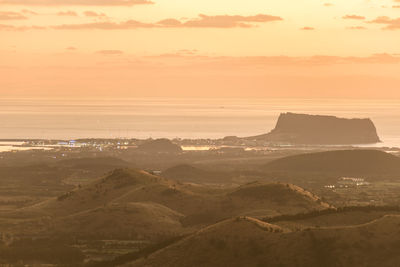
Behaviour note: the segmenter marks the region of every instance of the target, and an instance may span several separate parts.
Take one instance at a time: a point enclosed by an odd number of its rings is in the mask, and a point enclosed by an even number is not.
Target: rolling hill
[[[239,187],[219,188],[175,182],[140,170],[126,169],[117,169],[100,179],[52,199],[21,209],[9,214],[8,218],[36,218],[39,232],[47,232],[52,231],[61,235],[73,234],[81,236],[95,234],[97,229],[99,235],[123,237],[119,233],[125,232],[133,236],[143,236],[154,238],[158,236],[182,233],[208,225],[221,220],[244,215],[260,218],[285,214],[294,214],[316,210],[327,209],[329,205],[322,202],[319,198],[299,187],[290,184],[253,182]],[[25,227],[34,232],[35,226],[30,222],[29,227],[22,224],[18,228]],[[118,226],[115,230],[112,226]]]
[[[58,197],[34,206],[35,208],[40,210],[51,216],[66,216],[75,213],[104,206],[110,204],[120,198],[125,194],[130,193],[135,190],[139,190],[144,186],[156,183],[162,183],[163,179],[143,171],[124,169],[116,169],[104,177],[96,180],[88,184],[74,190],[66,193]]]
[[[147,153],[178,153],[182,152],[182,148],[178,145],[174,144],[173,142],[168,139],[155,139],[157,140],[152,140],[144,142],[144,143],[139,145],[137,149],[139,151]]]
[[[72,234],[77,237],[87,239],[110,239],[149,240],[153,241],[162,240],[167,237],[179,235],[185,232],[180,222],[183,215],[164,206],[158,204],[147,202],[135,202],[137,203],[112,204],[63,217],[57,219],[53,221],[50,227],[46,229],[47,235],[50,231],[58,235],[68,235]]]
[[[362,176],[387,175],[400,175],[400,158],[391,154],[376,150],[340,150],[338,151],[333,151],[314,153],[296,155],[287,157],[272,161],[263,167],[264,171],[272,171],[298,173],[319,173],[345,175],[358,175]]]
[[[231,182],[233,175],[227,172],[210,171],[199,168],[186,164],[174,166],[169,168],[162,172],[162,176],[171,179],[182,182],[201,183],[199,184],[206,183],[212,183],[217,184],[222,183]]]
[[[261,222],[253,218],[241,217],[224,221],[203,229],[181,240],[146,257],[122,266],[173,266],[177,267],[184,266],[296,266],[300,267],[341,266],[396,266],[396,262],[400,261],[400,256],[397,252],[400,245],[400,236],[397,231],[400,223],[400,216],[386,216],[380,219],[361,225],[345,227],[312,228],[300,231],[290,231],[281,227]]]
[[[277,183],[272,183],[252,182],[239,187],[227,195],[236,214],[231,214],[231,216],[243,215],[260,217],[264,214],[292,214],[296,212],[304,212],[312,210],[321,210],[329,207],[329,205],[321,201],[321,199],[313,194],[297,186],[291,184]],[[239,214],[238,211],[242,211]]]

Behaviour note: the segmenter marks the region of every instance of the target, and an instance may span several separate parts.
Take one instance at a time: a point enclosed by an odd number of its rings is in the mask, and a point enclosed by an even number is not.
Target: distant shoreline
[[[400,146],[385,146],[384,143],[369,144],[323,145],[305,145],[297,144],[297,145],[265,143],[256,145],[246,144],[237,145],[224,143],[223,139],[182,139],[176,138],[171,140],[182,147],[183,151],[206,151],[225,148],[236,149],[242,149],[246,151],[277,150],[295,150],[342,149],[377,149],[395,153],[400,152]],[[0,139],[0,152],[7,152],[15,150],[27,151],[28,150],[41,150],[39,149],[49,150],[59,148],[74,148],[76,149],[88,147],[102,147],[102,146],[121,147],[124,149],[137,147],[137,145],[150,140],[156,140],[151,138],[146,139],[126,138],[86,138],[84,139],[69,140],[51,139]]]

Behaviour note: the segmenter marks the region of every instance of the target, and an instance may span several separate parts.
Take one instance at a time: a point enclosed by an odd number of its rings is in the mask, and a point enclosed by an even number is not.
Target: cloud
[[[31,15],[37,15],[39,14],[35,12],[27,9],[23,9],[22,11],[21,9],[21,13]]]
[[[27,19],[27,17],[21,14],[16,12],[6,11],[0,11],[0,20],[23,20]]]
[[[97,51],[96,54],[107,55],[122,55],[123,53],[123,51],[119,50],[99,50],[101,51]]]
[[[228,15],[212,16],[208,16],[201,13],[198,18],[183,21],[171,18],[154,23],[146,23],[133,20],[118,23],[112,22],[97,22],[81,24],[67,24],[54,26],[51,28],[58,29],[72,30],[81,29],[121,30],[125,29],[148,28],[248,28],[257,26],[252,23],[263,23],[284,20],[280,17],[262,14],[251,16],[238,16],[240,15],[232,16]]]
[[[198,53],[199,51],[195,49],[182,49],[180,50],[175,51],[177,52],[168,53],[152,56],[147,56],[147,58],[173,58],[188,59],[199,58],[216,60],[218,59],[217,57],[215,58],[207,56],[202,55]]]
[[[375,19],[376,20],[369,21],[369,23],[382,24],[386,25],[387,26],[382,29],[393,30],[399,30],[400,28],[400,18],[394,19],[392,19],[386,16],[382,16]]]
[[[182,22],[176,19],[172,19],[172,18],[170,19],[165,19],[158,22],[157,24],[160,25],[168,27],[178,27],[182,26]]]
[[[330,3],[324,3],[323,5],[326,7],[331,7],[335,5],[331,3]]]
[[[362,97],[399,99],[400,95],[398,88],[400,81],[398,70],[400,63],[400,57],[386,54],[374,55],[367,57],[346,57],[326,56],[304,57],[231,57],[205,56],[201,57],[189,55],[185,57],[179,50],[177,58],[157,57],[147,58],[127,54],[112,56],[104,56],[100,54],[68,53],[57,53],[50,57],[39,54],[25,54],[20,58],[8,54],[6,62],[1,54],[2,61],[0,65],[5,66],[0,76],[3,84],[0,88],[2,95],[8,97],[22,96],[33,97],[109,97],[118,94],[128,97],[157,96],[176,97],[205,97],[211,95],[218,97],[298,97],[303,99],[307,97],[329,97],[358,98]]]
[[[4,30],[7,31],[18,31],[35,30],[41,30],[46,29],[46,27],[38,26],[16,26],[12,25],[0,24],[0,31]]]
[[[154,2],[147,0],[0,0],[0,4],[9,5],[15,5],[38,6],[131,6],[135,5],[154,4]]]
[[[312,31],[316,29],[312,27],[311,27],[304,27],[299,30]]]
[[[147,23],[134,20],[130,20],[122,22],[112,22],[108,21],[77,24],[66,24],[43,27],[28,26],[16,27],[8,26],[6,30],[25,30],[38,28],[42,29],[47,28],[62,30],[122,30],[144,28],[245,28],[256,27],[258,23],[264,23],[284,20],[280,17],[262,14],[251,16],[238,16],[240,15],[232,16],[228,15],[214,16],[209,16],[201,14],[198,18],[186,20],[167,19],[154,23]],[[73,16],[78,15],[72,11],[61,12],[57,15],[66,15]],[[83,14],[89,16],[95,16],[92,12],[88,11]],[[4,30],[5,28],[0,28],[0,30]],[[102,14],[95,13],[101,16]],[[306,29],[312,29],[306,27]]]
[[[346,15],[341,18],[345,19],[349,19],[360,20],[364,20],[365,18],[364,16],[354,15]]]
[[[16,27],[11,25],[0,24],[0,30],[15,30]]]
[[[238,27],[247,28],[255,26],[248,23],[262,23],[275,21],[279,21],[283,20],[281,17],[262,14],[260,14],[253,16],[240,16],[236,15],[236,16],[225,15],[213,16],[209,16],[202,14],[200,14],[198,19],[195,19],[184,22],[181,26],[186,27],[191,27],[214,28],[233,28]]]
[[[363,26],[350,26],[352,27],[348,27],[347,29],[356,30],[366,30],[367,28]]]
[[[108,17],[103,13],[99,13],[92,11],[85,11],[84,14],[86,17]]]
[[[121,30],[126,29],[147,28],[153,28],[154,26],[153,24],[145,23],[133,20],[131,20],[124,22],[120,23],[108,22],[98,22],[79,24],[68,24],[53,26],[52,28],[56,29],[65,30],[91,29],[106,30]]]
[[[78,14],[76,12],[72,11],[60,11],[62,12],[58,12],[57,15],[60,16],[78,16]]]
[[[192,59],[195,57],[198,59],[210,63],[206,66],[224,67],[223,66],[237,67],[242,66],[242,67],[257,66],[286,66],[309,65],[316,66],[331,65],[354,64],[400,64],[400,57],[395,55],[385,53],[381,54],[376,54],[365,57],[346,57],[322,55],[317,55],[309,57],[272,56],[258,56],[236,57],[222,57],[202,56],[195,51],[194,53],[188,53],[183,50],[175,53],[165,54],[150,57],[155,59],[158,58],[162,59],[166,58],[185,59]]]
[[[67,47],[65,49],[69,51],[73,51],[77,50],[77,48],[72,46]]]

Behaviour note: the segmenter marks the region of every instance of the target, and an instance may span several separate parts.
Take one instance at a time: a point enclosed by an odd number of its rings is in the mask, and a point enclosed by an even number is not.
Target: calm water
[[[186,138],[220,138],[228,135],[249,136],[268,132],[273,128],[280,113],[285,112],[298,112],[302,113],[335,115],[343,117],[369,117],[375,122],[380,136],[386,143],[378,145],[395,146],[400,147],[400,101],[370,100],[366,101],[348,100],[322,100],[318,99],[308,100],[268,99],[133,99],[98,100],[22,99],[0,99],[0,139],[38,138],[51,139],[70,139],[91,137],[96,138],[155,138],[162,137],[173,138],[177,137]]]

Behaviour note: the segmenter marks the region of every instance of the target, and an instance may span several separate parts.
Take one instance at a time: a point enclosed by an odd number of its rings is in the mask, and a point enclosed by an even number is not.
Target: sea
[[[193,139],[220,138],[227,136],[251,136],[266,133],[273,129],[280,113],[289,112],[310,114],[331,115],[348,118],[371,118],[377,127],[378,133],[383,142],[375,145],[379,147],[400,147],[400,100],[318,99],[232,99],[228,98],[220,99],[144,98],[92,99],[20,99],[0,99],[0,139],[45,139],[70,140],[84,138],[185,138]]]

